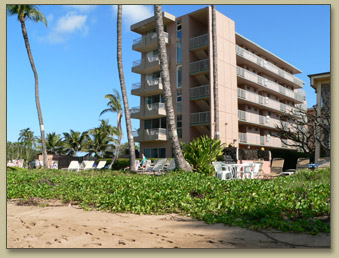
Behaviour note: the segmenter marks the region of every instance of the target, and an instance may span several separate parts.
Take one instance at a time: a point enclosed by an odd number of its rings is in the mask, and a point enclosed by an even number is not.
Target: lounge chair
[[[95,161],[90,161],[86,160],[82,162],[80,169],[83,170],[89,170],[93,169],[93,166]]]
[[[263,174],[263,177],[266,178],[271,178],[269,179],[275,178],[279,176],[283,175],[283,171],[284,159],[280,158],[274,158],[272,161],[271,168],[271,172],[268,174]]]
[[[161,159],[158,159],[154,165],[153,167],[147,169],[147,171],[153,172],[154,176],[156,173],[157,172],[162,174],[167,161],[167,159],[165,158]]]
[[[233,178],[232,167],[222,162],[212,162],[213,165],[215,170],[215,176],[220,179],[222,180],[231,179]]]
[[[108,161],[99,161],[99,162],[96,167],[95,169],[103,169],[105,166],[107,162]]]
[[[325,157],[323,158],[319,158],[318,161],[318,168],[322,168],[329,167],[330,165],[330,159],[329,157]]]
[[[308,166],[310,163],[310,159],[308,158],[298,158],[296,168],[296,170],[307,169],[308,169],[309,166]]]
[[[171,159],[169,163],[166,168],[164,168],[163,172],[173,171],[176,167],[175,160],[176,159]]]
[[[69,168],[63,168],[64,170],[68,169],[66,170],[70,171],[74,170],[79,171],[80,167],[80,165],[78,161],[76,160],[72,160],[74,161],[71,161],[68,167]]]

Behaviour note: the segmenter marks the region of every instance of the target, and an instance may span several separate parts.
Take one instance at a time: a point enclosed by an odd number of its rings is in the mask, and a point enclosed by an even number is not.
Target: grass
[[[114,212],[126,212],[140,214],[156,214],[177,213],[190,216],[208,223],[223,223],[257,230],[264,229],[274,229],[293,232],[304,232],[312,234],[330,231],[330,169],[324,169],[313,171],[307,170],[299,172],[291,176],[281,177],[274,180],[242,180],[222,181],[217,178],[196,173],[177,172],[162,176],[139,175],[114,171],[93,171],[71,172],[56,170],[7,170],[7,199],[19,198],[24,201],[31,198],[58,199],[65,203],[75,203],[87,210],[93,209]]]

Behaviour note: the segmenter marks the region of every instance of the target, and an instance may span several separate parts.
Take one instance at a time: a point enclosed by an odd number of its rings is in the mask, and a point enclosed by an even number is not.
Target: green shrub
[[[291,176],[281,177],[274,180],[228,180],[222,181],[215,177],[207,176],[200,173],[171,173],[165,176],[155,176],[125,173],[113,171],[82,171],[77,173],[60,170],[33,170],[7,171],[7,199],[20,198],[27,200],[33,197],[49,199],[59,199],[66,203],[70,202],[80,204],[86,211],[91,209],[114,212],[125,212],[139,214],[157,214],[178,213],[211,223],[220,223],[254,229],[275,229],[283,231],[316,233],[330,231],[330,171],[328,168],[312,171],[306,170]]]
[[[202,136],[195,139],[188,144],[183,143],[184,156],[187,162],[193,167],[193,171],[196,172],[208,175],[213,175],[214,171],[214,166],[213,168],[212,162],[218,160],[216,159],[222,155],[224,150],[224,146],[222,145],[220,140],[211,139],[210,137],[206,136]]]

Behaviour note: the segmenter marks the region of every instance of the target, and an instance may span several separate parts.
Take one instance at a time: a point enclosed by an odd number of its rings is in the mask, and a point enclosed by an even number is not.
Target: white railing
[[[141,65],[142,61],[142,59],[134,61],[133,62],[132,67],[135,67]]]
[[[147,34],[143,36],[133,40],[133,45],[137,45],[138,44],[143,43],[143,45],[146,45],[157,41],[157,33],[155,32],[153,33]],[[168,43],[169,36],[168,33],[164,32],[164,36]]]
[[[296,98],[296,94],[299,95],[299,94],[280,85],[266,78],[260,76],[241,67],[237,66],[237,75],[246,79],[247,80],[254,82],[260,85],[270,89],[286,96],[296,99]],[[300,100],[297,99],[298,101],[302,101]]]
[[[159,61],[159,55],[153,55],[155,56],[147,57],[148,62],[150,63],[155,61]]]
[[[210,123],[210,113],[208,110],[207,112],[203,112],[193,113],[190,115],[190,121],[191,125],[198,124],[203,124]]]
[[[268,107],[274,109],[278,111],[287,112],[295,112],[297,109],[293,107],[267,97],[261,96],[255,93],[238,88],[238,96],[239,98],[247,100],[253,103],[265,105],[263,106]]]
[[[132,114],[141,112],[140,111],[140,106],[136,106],[138,107],[133,107],[130,109],[130,113]]]
[[[145,129],[145,131],[146,135],[150,136],[154,136],[154,135],[158,136],[163,135],[167,135],[167,129],[161,128],[157,128],[153,129]]]
[[[163,103],[154,103],[152,104],[148,104],[146,105],[148,110],[150,111],[153,110],[165,109],[165,104]]]
[[[204,85],[196,87],[190,89],[190,97],[191,99],[195,99],[199,98],[206,97],[210,96],[210,85]]]
[[[204,34],[190,39],[190,49],[192,49],[200,47],[208,44],[209,42],[209,34],[207,33],[208,34]]]
[[[248,133],[242,133],[240,131],[238,135],[239,139],[239,143],[248,144],[261,145],[265,146],[276,147],[280,148],[281,147],[285,147],[280,138],[274,137],[271,135],[263,135]]]
[[[161,77],[157,78],[153,78],[152,80],[146,80],[148,86],[152,86],[161,84],[162,80],[161,82]]]
[[[209,59],[206,59],[202,60],[190,63],[190,72],[191,74],[194,73],[202,72],[208,70],[209,70]]]
[[[237,45],[236,46],[236,54],[243,57],[248,60],[259,65],[259,66],[263,67],[272,72],[292,82],[297,85],[302,87],[304,84],[304,82],[298,78],[275,65],[247,50]]]
[[[238,119],[241,121],[243,121],[260,125],[269,126],[267,127],[275,128],[280,125],[280,120],[273,118],[269,116],[264,116],[256,114],[255,114],[241,110],[238,110]]]
[[[132,90],[140,89],[141,87],[141,83],[139,82],[140,83],[136,83],[132,84]]]

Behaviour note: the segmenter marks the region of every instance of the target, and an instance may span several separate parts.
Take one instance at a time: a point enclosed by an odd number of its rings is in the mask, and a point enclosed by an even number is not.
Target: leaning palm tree
[[[127,132],[128,142],[129,146],[130,166],[130,170],[132,171],[136,171],[136,166],[135,147],[134,140],[132,132],[132,128],[128,101],[126,89],[123,69],[122,56],[122,5],[118,5],[117,22],[117,59],[119,75],[120,82],[122,95],[123,99],[125,116]]]
[[[156,22],[157,40],[158,46],[159,46],[161,74],[163,89],[163,93],[165,101],[165,106],[167,114],[167,122],[169,130],[169,136],[171,143],[175,161],[177,168],[182,169],[187,171],[191,171],[191,168],[185,160],[179,143],[173,107],[173,103],[171,91],[168,63],[166,47],[165,43],[164,30],[162,15],[162,9],[161,5],[154,5],[154,13]]]
[[[26,165],[28,168],[29,161],[32,151],[33,146],[35,146],[35,140],[34,133],[29,129],[31,128],[25,128],[27,129],[23,129],[20,131],[18,141],[22,143],[25,147],[26,157]]]
[[[116,89],[113,89],[114,93],[115,94],[108,94],[104,96],[110,101],[107,104],[108,108],[103,110],[100,114],[100,116],[104,114],[105,113],[110,112],[117,113],[117,127],[120,133],[119,132],[117,144],[115,149],[115,153],[110,165],[109,164],[109,169],[111,169],[112,165],[113,165],[115,160],[119,157],[120,152],[120,148],[122,136],[121,120],[122,118],[122,110],[121,101],[119,93]]]
[[[219,105],[218,90],[218,77],[217,72],[218,74],[217,59],[217,45],[216,24],[216,6],[212,4],[212,35],[213,55],[213,82],[214,102],[214,136],[215,140],[220,138],[219,131],[219,114],[218,109]]]
[[[35,5],[8,5],[7,10],[10,15],[16,15],[21,24],[22,32],[26,48],[31,66],[34,74],[35,80],[35,99],[40,127],[42,144],[42,148],[43,164],[47,169],[47,156],[45,136],[45,130],[40,103],[39,94],[39,87],[38,74],[34,62],[33,58],[26,28],[25,23],[26,18],[27,18],[36,22],[43,22],[47,27],[47,21],[43,14],[39,11]]]

